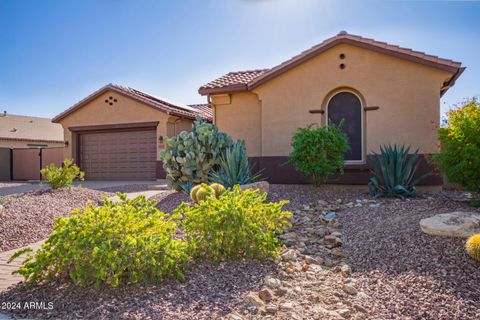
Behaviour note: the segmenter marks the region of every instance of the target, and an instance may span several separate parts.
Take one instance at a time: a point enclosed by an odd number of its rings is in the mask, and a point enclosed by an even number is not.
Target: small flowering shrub
[[[63,188],[72,185],[75,179],[84,180],[84,172],[81,171],[79,167],[74,164],[72,159],[66,159],[61,167],[57,167],[53,164],[50,165],[40,170],[42,181],[44,181],[53,189]]]
[[[447,125],[439,130],[439,137],[441,144],[441,151],[434,159],[445,178],[450,182],[459,184],[467,190],[475,192],[480,192],[480,104],[476,98],[465,102],[462,107],[457,110],[452,110],[448,112],[448,121]]]
[[[193,205],[182,203],[173,213],[184,215],[184,228],[186,239],[190,246],[191,253],[194,258],[210,260],[217,263],[221,261],[243,257],[267,258],[276,256],[281,245],[275,233],[282,233],[282,227],[290,225],[287,219],[293,215],[289,212],[281,210],[288,201],[281,201],[277,203],[265,203],[266,193],[261,194],[258,190],[249,190],[241,191],[237,184],[232,190],[226,190],[218,199],[213,192],[202,201]]]
[[[184,276],[182,271],[188,260],[187,245],[184,241],[174,238],[177,226],[178,215],[169,216],[155,208],[156,202],[148,200],[142,196],[128,201],[125,194],[119,194],[121,201],[117,203],[106,199],[103,206],[96,207],[89,205],[73,211],[70,217],[57,219],[50,237],[34,255],[29,254],[23,265],[16,273],[23,275],[28,282],[40,282],[56,278],[69,277],[75,284],[98,286],[102,284],[117,286],[121,283],[149,282],[167,277],[175,277],[182,280]],[[29,250],[25,249],[17,252],[10,260],[11,261]]]

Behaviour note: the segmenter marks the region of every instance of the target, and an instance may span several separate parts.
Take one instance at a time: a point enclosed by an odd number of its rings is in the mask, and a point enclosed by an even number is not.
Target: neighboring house
[[[66,145],[64,157],[74,159],[86,175],[86,179],[95,180],[118,180],[147,179],[152,180],[165,177],[159,157],[159,153],[165,146],[164,138],[173,136],[184,130],[189,131],[194,120],[198,116],[211,122],[211,113],[207,105],[193,105],[189,106],[167,101],[134,89],[113,84],[109,84],[98,90],[54,118],[52,121],[63,126],[64,138]]]
[[[250,156],[255,159],[259,166],[266,169],[265,174],[271,182],[284,183],[303,182],[307,180],[285,163],[291,150],[291,138],[296,129],[314,123],[324,125],[329,121],[336,123],[345,118],[344,129],[349,138],[351,149],[346,155],[346,174],[332,180],[341,183],[367,183],[369,176],[367,154],[379,151],[380,145],[391,143],[410,145],[424,155],[438,152],[437,131],[440,119],[440,97],[453,85],[464,69],[461,63],[362,37],[341,32],[337,35],[273,68],[229,73],[201,87],[199,93],[207,96],[213,111],[213,121],[219,128],[234,137],[244,139]],[[427,180],[426,184],[440,184],[441,180],[437,175]],[[430,169],[423,159],[420,172]]]
[[[58,124],[52,123],[51,119],[27,116],[15,115],[4,112],[0,117],[0,181],[17,180],[36,180],[40,179],[40,167],[52,163],[58,163],[64,146],[63,133],[62,127]]]
[[[9,114],[5,112],[0,115],[0,148],[29,148],[52,147],[64,147],[63,134],[62,126],[51,122],[52,119]]]

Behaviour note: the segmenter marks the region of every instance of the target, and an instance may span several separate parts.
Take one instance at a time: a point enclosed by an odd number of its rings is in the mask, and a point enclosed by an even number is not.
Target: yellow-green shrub
[[[56,167],[53,163],[46,167],[40,170],[42,181],[46,181],[49,186],[53,189],[63,188],[72,185],[75,179],[84,180],[84,172],[81,171],[79,167],[74,164],[72,159],[66,159],[60,167]]]
[[[105,284],[116,286],[122,283],[148,282],[172,276],[183,280],[183,269],[188,260],[187,245],[183,240],[174,239],[177,226],[178,215],[169,216],[155,208],[156,202],[148,200],[142,196],[128,201],[125,194],[119,194],[121,202],[116,203],[106,199],[103,206],[97,207],[90,205],[73,211],[71,217],[57,219],[53,228],[53,233],[34,255],[29,255],[23,265],[17,272],[25,277],[28,282],[38,282],[60,277],[68,277],[75,283],[81,285],[96,285]],[[14,259],[27,250],[20,250],[11,258]]]
[[[210,196],[196,204],[190,205],[183,202],[173,213],[184,215],[184,228],[186,240],[189,244],[193,257],[199,259],[207,259],[217,262],[233,258],[248,257],[266,258],[276,256],[281,245],[275,233],[282,233],[282,227],[289,225],[287,218],[291,217],[291,212],[282,211],[282,207],[289,201],[281,201],[277,203],[265,203],[266,193],[261,194],[258,190],[246,190],[242,192],[237,184],[233,190],[227,190],[218,198]]]
[[[465,246],[466,251],[470,257],[478,261],[480,261],[480,234],[475,234],[468,238],[468,239]]]

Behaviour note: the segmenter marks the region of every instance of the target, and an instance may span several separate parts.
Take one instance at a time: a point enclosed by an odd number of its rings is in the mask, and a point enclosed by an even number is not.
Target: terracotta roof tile
[[[270,69],[266,69],[238,72],[231,72],[199,88],[199,94],[206,94],[218,92],[223,92],[244,91],[249,90],[290,69],[310,58],[328,49],[337,44],[345,43],[364,47],[399,57],[450,71],[452,75],[451,79],[448,81],[447,88],[453,84],[463,70],[460,62],[442,58],[419,51],[415,51],[409,48],[406,48],[347,33],[343,31],[337,35],[328,39],[293,57]],[[447,90],[442,87],[442,94]]]
[[[262,74],[268,71],[270,69],[259,69],[255,70],[251,70],[234,72],[230,72],[222,76],[215,80],[208,83],[199,89],[205,89],[224,88],[233,85],[245,85],[252,80],[256,78]]]
[[[213,114],[212,115],[212,110],[208,104],[192,104],[187,106],[197,109],[200,114],[201,114],[202,118],[209,120],[212,120]]]

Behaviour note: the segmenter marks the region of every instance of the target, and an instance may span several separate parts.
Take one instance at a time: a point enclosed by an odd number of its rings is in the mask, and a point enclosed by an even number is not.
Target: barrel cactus
[[[214,191],[217,198],[219,198],[221,194],[223,194],[225,191],[226,190],[224,186],[218,183],[214,183],[209,186],[214,190]]]
[[[217,199],[218,198],[224,193],[226,189],[222,185],[215,183],[211,185],[210,186],[204,183],[201,184],[196,186],[191,189],[190,196],[192,200],[192,201],[197,202],[204,200],[210,195],[214,195]]]
[[[480,261],[480,234],[475,234],[470,237],[467,241],[465,247],[466,251],[470,257],[474,259],[475,260]]]
[[[167,174],[166,178],[169,186],[176,190],[183,190],[182,186],[188,184],[193,185],[197,185],[208,181],[210,172],[214,166],[218,164],[220,160],[220,156],[225,150],[231,146],[233,142],[230,136],[225,133],[219,131],[215,125],[206,122],[200,118],[197,118],[192,127],[192,131],[188,132],[184,131],[174,137],[165,139],[167,147],[160,153],[160,157],[163,163],[163,167]]]

